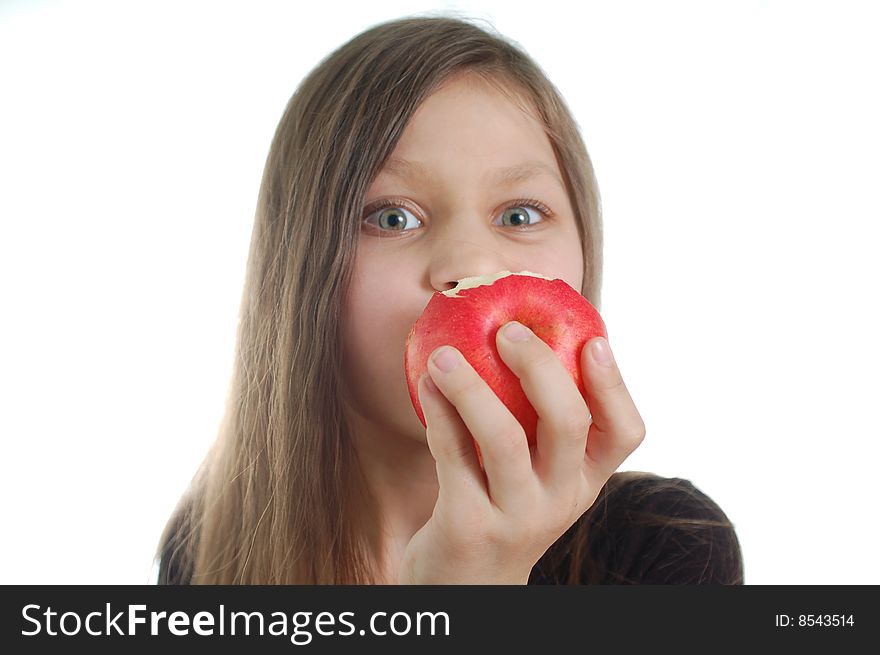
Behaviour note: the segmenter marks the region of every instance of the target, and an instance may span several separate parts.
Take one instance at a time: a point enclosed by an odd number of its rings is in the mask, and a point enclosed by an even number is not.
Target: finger
[[[645,435],[645,426],[624,382],[607,341],[600,336],[587,342],[581,353],[581,362],[588,405],[592,414],[592,424],[588,435],[585,456],[585,472],[591,485],[601,486],[643,440]]]
[[[494,392],[465,359],[458,350],[450,346],[444,346],[434,351],[428,361],[428,371],[438,388],[455,408],[464,424],[479,445],[487,480],[489,495],[493,503],[503,511],[516,511],[532,501],[536,480],[532,466],[529,445],[522,427]]]
[[[583,465],[587,436],[590,426],[590,413],[586,403],[571,374],[551,347],[528,328],[512,321],[496,332],[496,344],[503,360],[520,381],[523,391],[538,414],[536,447],[538,454],[535,466],[539,479],[545,482],[568,486],[578,479]]]
[[[474,503],[488,498],[485,477],[479,463],[474,441],[455,408],[441,393],[426,372],[418,382],[418,394],[427,425],[426,432],[429,449],[435,460],[439,486],[439,494],[454,507],[456,503]]]

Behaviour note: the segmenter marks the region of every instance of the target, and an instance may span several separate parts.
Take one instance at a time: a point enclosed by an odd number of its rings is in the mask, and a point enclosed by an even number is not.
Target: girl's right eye
[[[407,209],[392,202],[380,203],[379,207],[374,207],[371,212],[365,217],[364,221],[372,226],[376,226],[383,231],[406,231],[421,224],[421,221],[417,218]]]

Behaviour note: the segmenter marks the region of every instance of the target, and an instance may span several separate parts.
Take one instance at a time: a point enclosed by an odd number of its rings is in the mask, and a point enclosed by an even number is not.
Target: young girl
[[[553,84],[521,49],[493,32],[452,17],[411,17],[371,27],[325,58],[294,93],[274,134],[260,189],[240,314],[235,367],[220,435],[168,523],[158,549],[160,583],[275,584],[460,584],[743,583],[742,555],[734,529],[718,506],[686,480],[616,470],[645,437],[645,427],[604,339],[591,339],[580,355],[587,403],[552,350],[527,329],[498,330],[496,346],[539,414],[538,443],[530,450],[519,424],[457,350],[438,348],[418,389],[428,428],[422,427],[408,396],[403,361],[405,337],[434,292],[450,289],[463,277],[524,269],[567,281],[599,309],[602,262],[601,214],[593,168],[574,120]],[[471,437],[479,443],[485,471],[479,466]]]

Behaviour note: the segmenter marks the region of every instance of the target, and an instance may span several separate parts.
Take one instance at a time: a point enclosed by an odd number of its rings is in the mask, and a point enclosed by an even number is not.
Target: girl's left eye
[[[378,202],[369,208],[365,217],[365,222],[386,232],[395,231],[408,231],[411,227],[416,227],[421,223],[403,203],[393,199],[389,199]],[[542,203],[533,199],[514,201],[503,210],[500,217],[500,225],[525,230],[529,229],[529,226],[539,224],[546,218],[552,216],[551,210]],[[372,217],[376,217],[376,221],[371,221]],[[493,225],[499,225],[497,221]]]
[[[522,228],[526,226],[542,222],[549,213],[548,209],[536,201],[528,201],[509,206],[501,213],[501,225]]]

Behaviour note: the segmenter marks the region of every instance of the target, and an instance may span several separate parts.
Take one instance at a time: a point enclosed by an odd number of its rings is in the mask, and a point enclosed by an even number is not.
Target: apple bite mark
[[[534,272],[524,271],[514,273],[505,270],[498,273],[480,276],[476,276],[463,278],[457,281],[456,287],[446,291],[440,292],[447,297],[461,297],[457,292],[467,289],[483,285],[489,285],[501,278],[511,275],[528,275],[548,280],[553,279]]]
[[[562,279],[555,279],[527,271],[518,272],[503,271],[490,275],[469,277],[459,280],[455,288],[433,294],[422,314],[412,327],[406,340],[405,370],[411,401],[422,424],[427,426],[418,396],[418,380],[427,370],[428,357],[441,345],[450,345],[457,348],[523,427],[530,445],[536,444],[537,414],[524,392],[518,378],[502,360],[496,346],[496,333],[505,323],[515,320],[528,327],[557,354],[586,400],[579,364],[580,351],[589,340],[597,336],[607,337],[605,325],[597,310],[575,289]]]

